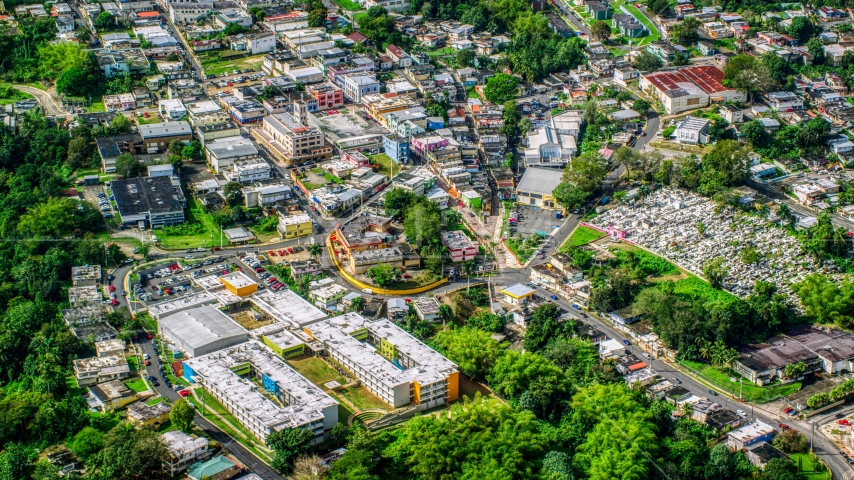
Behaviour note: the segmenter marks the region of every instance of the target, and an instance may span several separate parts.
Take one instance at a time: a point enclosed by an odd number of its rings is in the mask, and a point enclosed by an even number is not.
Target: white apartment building
[[[208,162],[213,170],[220,172],[231,167],[237,162],[260,160],[259,152],[250,140],[239,136],[235,136],[216,139],[205,144]]]
[[[191,381],[200,383],[212,396],[258,439],[263,442],[269,433],[290,428],[304,428],[313,432],[316,444],[322,441],[324,433],[338,423],[338,402],[293,369],[282,359],[256,341],[251,341],[183,362],[184,376]],[[274,402],[259,392],[257,386],[250,379],[260,381],[267,392],[277,398],[280,403]]]

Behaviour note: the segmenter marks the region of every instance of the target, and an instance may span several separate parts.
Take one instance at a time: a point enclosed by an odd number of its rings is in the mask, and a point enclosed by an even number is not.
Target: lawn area
[[[801,382],[788,383],[784,385],[780,384],[763,387],[759,387],[749,382],[743,382],[740,386],[739,382],[733,382],[729,379],[738,377],[733,377],[728,373],[708,364],[683,360],[680,364],[703,377],[704,379],[720,388],[737,396],[741,387],[742,396],[743,400],[749,402],[766,403],[775,399],[781,396],[787,396],[801,389]]]
[[[5,98],[0,98],[0,105],[12,104],[17,101],[33,98],[33,96],[25,92],[13,89],[11,91],[11,95]]]
[[[389,406],[378,397],[371,393],[364,387],[352,387],[348,388],[344,388],[339,391],[339,395],[343,396],[356,406],[360,410],[380,409],[385,410],[389,410]]]
[[[235,53],[230,55],[224,54],[230,52],[207,52],[198,56],[204,69],[205,75],[220,75],[225,73],[229,73],[237,69],[241,70],[245,69],[256,70],[260,69],[263,62],[263,54],[249,56],[245,56],[241,53]]]
[[[136,378],[123,383],[127,386],[136,392],[143,392],[148,391],[148,387],[143,379],[139,378]]]
[[[796,454],[791,454],[790,458],[797,467],[798,465],[801,475],[808,480],[831,480],[831,475],[824,466],[817,462],[814,457],[807,453],[800,453]],[[820,470],[819,473],[815,471],[817,465]]]
[[[139,370],[139,364],[138,357],[134,356],[130,356],[126,358],[131,372],[135,372],[135,371]]]
[[[376,162],[378,166],[378,173],[384,175],[390,179],[393,178],[393,174],[399,174],[401,171],[401,167],[389,157],[385,153],[373,155],[369,157]]]
[[[88,389],[79,387],[75,376],[71,375],[71,376],[66,377],[66,387],[68,391],[68,396],[81,395],[85,395]]]
[[[605,236],[606,234],[593,228],[585,226],[579,226],[564,244],[566,248],[588,244]]]
[[[513,238],[507,238],[504,242],[505,246],[514,254],[518,261],[524,264],[538,249],[543,239],[538,235],[533,235],[525,239]]]
[[[335,3],[340,7],[346,10],[357,11],[361,9],[360,3],[350,0],[334,0]]]
[[[160,403],[162,403],[166,401],[163,397],[156,397],[146,401],[146,405],[151,406],[156,405]]]
[[[340,384],[344,385],[347,381],[342,377],[332,368],[325,362],[319,358],[308,356],[299,356],[287,360],[287,363],[290,365],[302,375],[317,385],[321,386],[325,383],[336,379]]]
[[[433,283],[441,279],[441,277],[426,270],[424,270],[419,273],[412,275],[412,278],[391,282],[385,288],[402,290],[415,288]]]
[[[612,3],[611,6],[612,10],[616,13],[623,13],[619,6],[624,6],[626,10],[630,13],[648,29],[651,35],[644,37],[637,43],[633,46],[641,46],[651,43],[660,39],[660,33],[653,23],[637,8],[632,4],[619,0]]]
[[[734,295],[726,291],[712,288],[708,283],[697,277],[693,276],[682,280],[675,283],[674,293],[685,296],[689,298],[699,298],[705,301],[726,301],[735,298]]]
[[[160,123],[162,120],[156,115],[151,115],[148,117],[141,117],[137,116],[136,121],[138,125],[144,125],[149,124]]]
[[[158,238],[162,247],[168,249],[180,249],[206,247],[210,247],[212,240],[215,244],[220,245],[220,227],[216,223],[213,218],[195,198],[191,198],[189,201],[187,222],[178,228],[183,228],[192,233],[168,234],[162,229],[154,231]],[[222,240],[223,247],[230,244],[223,235]]]

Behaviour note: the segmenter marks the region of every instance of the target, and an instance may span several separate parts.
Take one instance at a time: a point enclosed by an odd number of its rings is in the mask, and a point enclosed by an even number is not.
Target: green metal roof
[[[211,477],[234,466],[233,462],[222,456],[218,456],[204,462],[197,463],[191,466],[188,473],[191,478],[198,480],[203,480]]]

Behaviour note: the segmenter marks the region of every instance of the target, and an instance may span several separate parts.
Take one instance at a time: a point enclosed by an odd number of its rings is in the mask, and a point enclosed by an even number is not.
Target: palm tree
[[[770,214],[770,210],[768,206],[764,204],[762,204],[757,210],[757,212],[762,218],[767,219]]]
[[[777,215],[782,222],[788,223],[789,219],[793,217],[792,213],[787,204],[782,204],[777,211]]]
[[[447,321],[450,321],[453,317],[453,312],[452,308],[448,305],[444,303],[440,305],[438,312],[439,317],[443,320],[443,329],[445,326]]]
[[[639,188],[639,193],[641,196],[642,202],[649,193],[649,189],[645,184],[641,184]]]
[[[696,342],[699,348],[698,349],[700,356],[704,359],[709,360],[712,350],[712,346],[711,342],[707,340],[702,338],[697,338]]]
[[[722,359],[722,366],[731,369],[733,368],[734,362],[740,358],[740,354],[736,350],[732,348],[727,348],[723,354]]]
[[[322,254],[322,248],[320,244],[315,243],[308,246],[308,251],[311,257],[317,259],[315,258],[319,258]]]

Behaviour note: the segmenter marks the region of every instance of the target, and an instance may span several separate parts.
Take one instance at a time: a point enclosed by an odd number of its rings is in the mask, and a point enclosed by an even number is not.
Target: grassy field
[[[168,249],[180,249],[204,247],[210,247],[212,241],[219,246],[220,240],[220,227],[216,223],[211,215],[206,212],[203,206],[194,198],[190,198],[188,208],[188,216],[186,224],[198,224],[202,226],[201,230],[196,233],[180,235],[170,234],[165,233],[162,229],[154,232],[159,237],[161,247]],[[229,245],[229,242],[223,237],[223,246]]]
[[[135,356],[130,356],[126,358],[131,372],[135,372],[139,369],[139,365],[138,358]]]
[[[358,11],[362,8],[359,3],[351,0],[334,0],[335,4],[342,8],[346,10],[354,11]]]
[[[33,98],[33,96],[25,92],[17,90],[12,90],[11,95],[5,98],[0,98],[0,105],[12,104],[17,101]]]
[[[388,405],[370,392],[364,387],[350,387],[348,388],[344,388],[339,391],[339,395],[343,396],[356,406],[360,410],[381,409],[386,410],[390,409]]]
[[[808,453],[801,453],[797,454],[791,454],[790,458],[797,467],[798,465],[801,475],[808,480],[831,480],[832,477],[830,473]],[[815,470],[817,465],[821,471],[817,472]]]
[[[742,397],[744,401],[760,403],[765,403],[773,400],[780,396],[786,396],[796,392],[801,389],[801,382],[796,382],[784,385],[780,384],[764,387],[759,387],[746,381],[740,385],[739,382],[732,382],[730,374],[716,367],[702,363],[682,360],[680,364],[698,374],[711,383],[725,391],[738,396],[740,387]]]
[[[378,173],[384,175],[390,179],[393,177],[393,174],[399,174],[401,170],[400,166],[384,153],[373,155],[372,154],[371,158],[378,163]]]
[[[199,57],[206,75],[218,75],[244,69],[259,70],[263,62],[264,54],[245,56],[241,53],[227,54],[230,52],[206,52],[197,56]]]
[[[66,377],[66,387],[69,395],[85,395],[88,389],[79,387],[75,376],[71,375],[71,376]]]
[[[320,386],[327,382],[335,380],[344,385],[347,381],[337,373],[337,372],[321,359],[316,357],[301,356],[286,360],[292,367],[312,382]]]
[[[674,293],[692,298],[699,298],[705,301],[725,301],[733,299],[734,295],[726,291],[712,288],[709,284],[697,277],[693,276],[682,280],[675,283]]]
[[[140,378],[139,378],[128,381],[124,384],[136,392],[144,392],[149,390],[145,382]]]
[[[160,123],[162,120],[156,115],[151,115],[148,117],[136,117],[136,121],[138,125],[144,125],[149,124]]]
[[[588,244],[605,236],[605,233],[587,226],[579,226],[564,244],[565,247],[573,247]]]
[[[624,6],[629,13],[630,13],[648,29],[651,35],[644,37],[637,43],[633,43],[634,46],[642,46],[656,41],[660,39],[660,33],[653,23],[637,8],[632,3],[625,3],[621,0],[611,3],[612,10],[616,13],[622,13],[620,6]]]
[[[157,397],[149,400],[145,402],[147,406],[152,406],[167,401],[162,397]]]

